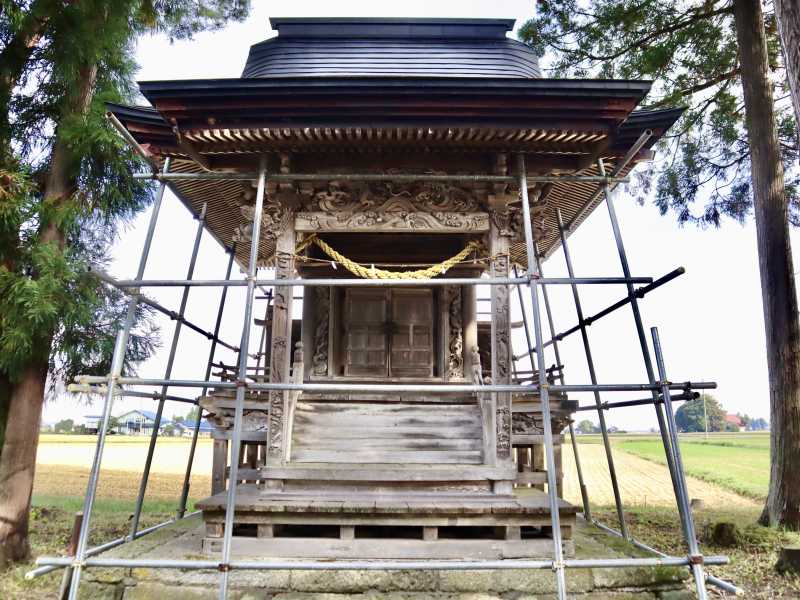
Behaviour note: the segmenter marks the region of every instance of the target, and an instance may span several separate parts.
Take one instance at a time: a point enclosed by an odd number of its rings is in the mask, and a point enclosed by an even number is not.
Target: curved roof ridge
[[[242,78],[305,77],[350,77],[364,75],[383,77],[502,77],[525,79],[541,77],[539,58],[533,49],[519,41],[505,36],[514,21],[493,19],[439,19],[430,21],[437,27],[442,24],[459,28],[490,28],[496,33],[458,36],[407,35],[406,30],[428,25],[428,20],[407,20],[344,19],[343,24],[351,23],[358,32],[340,36],[330,34],[328,28],[339,20],[279,19],[279,35],[252,45],[243,71]],[[285,35],[285,22],[303,29],[303,33]],[[375,23],[389,28],[375,32]],[[322,25],[305,26],[309,23]]]
[[[495,38],[502,38],[514,27],[515,19],[439,18],[383,18],[361,17],[292,17],[288,18],[270,18],[270,26],[284,38],[291,37],[298,38],[319,37],[352,38],[356,37],[379,38],[452,38],[456,37],[480,39]]]

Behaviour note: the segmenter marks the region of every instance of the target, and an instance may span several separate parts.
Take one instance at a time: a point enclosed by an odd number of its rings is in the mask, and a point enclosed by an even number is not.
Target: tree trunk
[[[5,372],[0,371],[0,458],[2,455],[2,450],[4,442],[4,434],[7,422],[7,417],[9,413],[9,408],[11,389],[12,389],[10,380]]]
[[[774,6],[788,78],[797,123],[800,125],[800,4],[795,0],[775,0]]]
[[[28,540],[28,521],[36,461],[36,453],[47,371],[47,359],[39,364],[30,366],[23,371],[10,396],[9,415],[13,415],[13,427],[7,428],[0,458],[0,566],[28,558],[30,551]]]
[[[766,331],[766,348],[770,388],[771,442],[771,466],[769,494],[761,518],[762,523],[800,529],[800,445],[800,324],[789,233],[787,200],[776,128],[772,90],[769,79],[764,21],[760,0],[735,0],[734,9],[741,68],[751,160],[752,181],[764,318]]]

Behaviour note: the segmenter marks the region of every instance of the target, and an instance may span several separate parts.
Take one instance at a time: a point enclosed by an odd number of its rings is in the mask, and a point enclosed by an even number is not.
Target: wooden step
[[[389,462],[427,464],[482,464],[482,451],[435,450],[431,451],[398,449],[393,447],[389,449],[374,450],[364,449],[349,449],[324,450],[296,448],[292,450],[292,460],[299,462],[325,462],[332,463],[348,461],[354,461],[360,463],[385,463]]]
[[[423,464],[481,464],[483,460],[483,444],[479,406],[474,403],[435,404],[421,403],[334,402],[318,400],[301,400],[295,406],[292,430],[291,463]]]
[[[462,427],[457,429],[408,426],[402,428],[394,427],[373,427],[368,432],[370,438],[375,438],[386,440],[397,438],[406,438],[410,436],[417,440],[436,439],[472,439],[481,437],[481,428],[477,426],[468,428]],[[293,431],[298,436],[314,440],[318,440],[330,433],[330,428],[313,425],[303,425],[295,424]],[[337,439],[350,440],[367,439],[364,431],[351,428],[339,427],[336,433]]]
[[[480,465],[438,465],[400,464],[392,460],[385,463],[366,464],[362,462],[316,463],[309,463],[293,461],[284,466],[270,466],[262,469],[262,478],[267,479],[302,480],[324,482],[365,482],[373,486],[380,482],[411,482],[415,483],[442,482],[482,482],[486,480],[515,480],[517,473],[514,467],[496,467]]]

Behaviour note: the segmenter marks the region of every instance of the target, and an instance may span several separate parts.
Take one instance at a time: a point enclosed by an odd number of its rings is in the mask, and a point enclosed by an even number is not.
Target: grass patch
[[[32,501],[34,508],[41,507],[51,510],[55,510],[73,513],[83,509],[83,497],[70,496],[34,495]],[[93,514],[96,512],[100,513],[117,515],[117,518],[125,518],[121,515],[132,514],[135,508],[135,501],[110,498],[96,498],[94,505]],[[177,510],[178,500],[145,500],[143,507],[143,513],[175,514]],[[187,510],[193,510],[194,502],[187,502]]]
[[[62,555],[69,540],[73,523],[75,510],[73,506],[76,499],[68,497],[41,497],[36,499],[31,513],[30,540],[33,557],[44,555]],[[36,566],[32,560],[0,571],[0,597],[4,600],[50,600],[55,597],[61,581],[62,571],[59,570],[29,581],[25,580],[24,574]],[[94,545],[115,539],[127,534],[129,525],[128,515],[134,509],[131,503],[116,503],[112,501],[98,501],[92,515],[90,545]],[[174,507],[170,507],[170,511],[142,513],[141,529],[166,521],[174,516]]]
[[[769,482],[769,447],[762,444],[760,440],[743,440],[742,444],[735,439],[724,439],[709,441],[698,439],[688,439],[681,437],[680,444],[682,457],[686,474],[720,486],[743,496],[761,501],[766,498]],[[661,464],[666,464],[663,447],[660,440],[626,438],[616,443],[616,447],[644,459]]]
[[[800,534],[757,525],[759,511],[755,509],[715,509],[695,512],[695,522],[702,553],[708,555],[727,555],[730,559],[730,564],[706,568],[708,572],[720,578],[728,580],[745,589],[745,597],[759,599],[779,599],[800,598],[800,575],[781,575],[773,569],[781,546],[800,542]],[[685,555],[687,550],[682,541],[680,522],[675,508],[637,508],[626,511],[626,520],[632,535],[644,543],[669,554],[678,556]],[[739,534],[737,544],[733,547],[716,547],[710,539],[714,524],[720,521],[736,522]],[[610,508],[600,508],[592,511],[598,520],[613,527],[617,527],[616,512]]]

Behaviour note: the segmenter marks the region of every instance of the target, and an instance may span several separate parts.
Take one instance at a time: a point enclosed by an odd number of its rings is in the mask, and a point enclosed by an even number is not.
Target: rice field
[[[704,500],[708,506],[754,508],[761,502],[768,483],[769,435],[762,433],[735,434],[687,435],[680,438],[690,495]],[[629,435],[612,436],[613,455],[620,480],[621,493],[625,504],[632,507],[673,506],[675,502],[668,473],[663,461],[663,448],[657,435]],[[37,474],[34,491],[34,502],[51,501],[58,497],[78,501],[83,497],[96,441],[95,436],[49,435],[41,435],[37,456]],[[110,436],[107,440],[99,489],[99,500],[125,502],[135,499],[148,445],[147,436]],[[179,497],[190,444],[188,438],[160,438],[156,447],[147,499],[156,502],[168,502]],[[607,506],[614,503],[605,455],[599,436],[579,436],[579,454],[592,505]],[[210,489],[212,440],[205,438],[198,441],[191,484],[191,497],[196,499],[206,496]],[[580,495],[571,444],[564,443],[564,497],[579,505]]]

